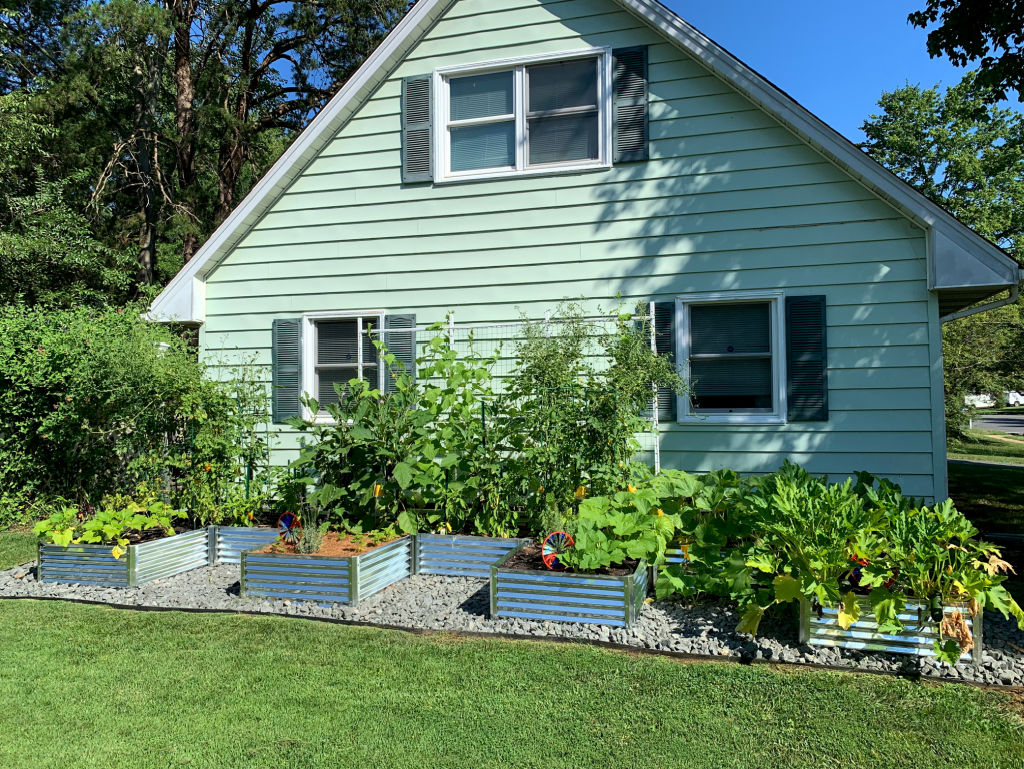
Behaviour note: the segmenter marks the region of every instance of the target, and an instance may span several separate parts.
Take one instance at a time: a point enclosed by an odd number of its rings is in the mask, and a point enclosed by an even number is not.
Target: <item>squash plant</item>
[[[1006,617],[1013,617],[1024,630],[1024,612],[1003,586],[1011,566],[1002,559],[998,547],[977,539],[978,531],[948,500],[936,506],[892,510],[877,541],[878,552],[873,560],[861,569],[860,586],[867,588],[873,612],[882,632],[899,632],[905,628],[898,615],[905,610],[907,597],[913,597],[927,605],[918,618],[917,627],[933,625],[940,631],[934,650],[938,657],[952,665],[974,645],[960,610],[946,614],[943,607],[952,603],[962,603],[973,617],[986,606],[999,611]]]
[[[578,517],[575,522],[575,545],[559,557],[574,572],[591,572],[622,564],[629,559],[657,565],[663,561],[668,543],[672,541],[680,522],[677,514],[667,512],[659,506],[659,497],[651,487],[639,489],[631,486],[612,495],[588,498],[580,501]]]
[[[129,535],[159,528],[166,536],[174,533],[172,521],[181,514],[161,502],[154,502],[146,507],[134,503],[124,507],[106,507],[88,515],[75,508],[67,508],[36,524],[33,530],[40,539],[64,547],[74,544],[112,544],[111,555],[117,560],[125,553],[130,541]]]

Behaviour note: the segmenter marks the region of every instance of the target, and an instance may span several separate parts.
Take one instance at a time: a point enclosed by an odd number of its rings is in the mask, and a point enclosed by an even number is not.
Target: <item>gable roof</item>
[[[647,23],[798,136],[802,140],[928,232],[928,288],[939,292],[942,314],[956,310],[1020,283],[1020,266],[1001,249],[985,239],[877,163],[840,134],[656,0],[612,0]],[[258,221],[421,38],[457,0],[418,0],[395,28],[298,137],[152,303],[148,319],[202,324],[204,317],[205,279],[229,251]]]

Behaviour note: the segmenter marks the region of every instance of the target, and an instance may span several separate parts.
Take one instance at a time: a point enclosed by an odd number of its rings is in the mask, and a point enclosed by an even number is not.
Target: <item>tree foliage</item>
[[[0,0],[0,97],[15,97],[28,122],[45,128],[47,160],[61,188],[46,191],[51,200],[58,195],[67,212],[101,248],[132,251],[138,265],[126,277],[140,284],[162,283],[190,258],[311,118],[342,85],[406,11],[407,0],[266,0],[242,3],[232,0]],[[35,167],[22,163],[5,175],[16,187],[39,186]],[[43,240],[50,222],[23,215],[18,223],[25,238]]]
[[[879,102],[881,112],[870,116],[862,128],[868,140],[861,146],[875,159],[981,234],[1000,245],[1020,261],[1024,256],[1024,117],[1019,112],[992,105],[992,90],[973,73],[946,91],[909,85],[883,94]],[[1024,387],[1024,311],[1021,303],[947,323],[943,331],[947,423],[954,432],[965,423],[963,396],[968,393],[993,392]]]
[[[945,55],[955,64],[962,67],[974,62],[979,64],[979,82],[987,88],[986,99],[992,103],[1007,98],[1008,91],[1015,91],[1019,100],[1024,101],[1024,0],[928,0],[925,8],[909,15],[909,21],[915,26],[926,29],[932,27],[927,40],[928,52],[933,57]]]

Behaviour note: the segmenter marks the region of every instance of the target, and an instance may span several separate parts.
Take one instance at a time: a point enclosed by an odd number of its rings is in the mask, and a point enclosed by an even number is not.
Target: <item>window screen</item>
[[[335,385],[346,391],[348,382],[353,379],[363,379],[371,387],[378,387],[377,352],[367,332],[377,322],[375,318],[345,318],[315,321],[314,395],[322,406],[339,403],[339,397]]]
[[[771,412],[775,406],[772,352],[771,302],[750,302],[729,304],[690,305],[690,397],[693,411],[708,413],[737,411],[746,412]]]
[[[599,156],[598,134],[599,120],[596,59],[579,60],[526,67],[528,88],[527,115],[528,164],[535,165],[589,160],[596,160]]]

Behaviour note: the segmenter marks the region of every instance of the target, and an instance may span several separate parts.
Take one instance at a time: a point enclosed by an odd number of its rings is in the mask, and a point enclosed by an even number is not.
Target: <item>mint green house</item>
[[[661,399],[661,464],[699,471],[724,466],[751,473],[773,470],[786,458],[835,477],[863,468],[898,480],[910,494],[941,498],[946,492],[940,323],[1019,283],[1018,266],[1007,255],[899,181],[769,83],[654,0],[421,0],[153,303],[151,318],[199,325],[202,356],[212,361],[257,358],[274,384],[275,421],[299,412],[299,391],[330,396],[332,383],[358,376],[384,383],[365,330],[422,327],[453,311],[459,323],[488,323],[542,316],[565,297],[583,297],[605,309],[626,301],[656,302],[660,341],[694,383],[690,397]],[[277,455],[284,462],[297,440],[284,426]]]

